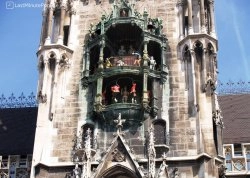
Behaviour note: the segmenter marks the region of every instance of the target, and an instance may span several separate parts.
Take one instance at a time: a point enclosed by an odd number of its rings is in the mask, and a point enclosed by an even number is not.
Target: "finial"
[[[117,134],[120,134],[121,132],[121,130],[123,126],[122,124],[125,123],[126,120],[125,119],[121,119],[121,113],[119,113],[118,118],[115,120],[113,121],[118,124],[116,125],[117,129]]]

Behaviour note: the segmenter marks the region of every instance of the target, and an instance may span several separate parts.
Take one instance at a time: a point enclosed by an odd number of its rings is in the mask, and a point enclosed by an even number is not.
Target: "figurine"
[[[134,81],[131,88],[130,94],[132,94],[132,103],[136,103],[136,84]]]
[[[112,67],[112,63],[110,62],[109,58],[107,58],[105,63],[105,67],[108,68]]]
[[[120,86],[117,84],[113,86],[111,86],[111,90],[112,94],[113,98],[112,96],[114,102],[117,103],[117,101],[118,101],[116,97],[117,97],[117,95],[120,91]]]
[[[153,56],[151,56],[149,61],[150,65],[150,69],[155,70],[156,61],[155,61]]]
[[[141,62],[141,56],[139,52],[133,52],[132,54],[137,56],[136,60],[134,61],[134,65],[139,66],[140,66]]]
[[[119,59],[116,63],[117,66],[124,66],[125,63],[123,62],[122,58],[119,58]]]
[[[122,91],[122,99],[123,103],[127,103],[127,101],[129,93],[127,90],[127,89],[126,85]]]
[[[119,50],[118,51],[118,55],[120,56],[124,56],[126,54],[126,50],[125,50],[123,45],[121,45]]]

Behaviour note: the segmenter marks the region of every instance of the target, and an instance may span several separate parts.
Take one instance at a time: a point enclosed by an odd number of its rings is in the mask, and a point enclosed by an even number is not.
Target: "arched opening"
[[[129,75],[123,76],[125,75],[120,75],[118,76],[105,78],[103,82],[106,85],[103,85],[102,96],[102,104],[104,105],[108,105],[116,103],[132,103],[136,104],[141,102],[142,93],[142,89],[143,85],[141,81],[142,81],[142,77],[137,76],[133,75]]]
[[[155,65],[154,68],[151,68],[155,70],[160,70],[161,66],[161,55],[162,53],[160,44],[154,41],[149,41],[148,46],[148,55],[150,56],[150,60],[152,56],[155,61]]]
[[[121,56],[132,55],[131,52],[137,51],[141,54],[142,35],[142,31],[136,24],[132,24],[128,23],[130,24],[116,24],[112,26],[107,30],[106,34],[110,44],[110,46],[116,54],[117,55]]]
[[[166,121],[161,119],[156,120],[153,124],[154,124],[154,128],[155,142],[156,145],[165,144],[166,144]]]
[[[125,167],[121,165],[118,165],[114,166],[104,172],[100,177],[107,178],[139,178],[142,177],[138,175],[133,171],[128,168]]]

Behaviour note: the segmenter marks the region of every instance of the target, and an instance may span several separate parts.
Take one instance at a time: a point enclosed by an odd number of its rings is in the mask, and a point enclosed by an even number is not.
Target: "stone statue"
[[[80,178],[81,176],[81,170],[78,166],[78,164],[76,164],[74,171],[73,169],[73,174],[75,178]]]

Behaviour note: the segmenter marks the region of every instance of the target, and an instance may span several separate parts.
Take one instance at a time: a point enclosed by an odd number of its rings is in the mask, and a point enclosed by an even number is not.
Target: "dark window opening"
[[[234,144],[234,155],[237,156],[242,156],[243,155],[242,150],[241,144]]]
[[[66,47],[68,45],[69,31],[69,26],[67,25],[66,27],[65,25],[63,29],[64,31],[63,43]]]
[[[90,51],[90,63],[89,70],[91,71],[89,71],[91,75],[95,73],[97,71],[99,58],[100,50],[98,46],[93,47]]]
[[[113,104],[116,103],[132,103],[136,104],[141,102],[142,93],[143,87],[141,81],[143,80],[137,76],[116,76],[114,77],[106,78],[103,83],[106,84],[103,86],[102,97],[102,104],[107,105]]]

